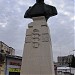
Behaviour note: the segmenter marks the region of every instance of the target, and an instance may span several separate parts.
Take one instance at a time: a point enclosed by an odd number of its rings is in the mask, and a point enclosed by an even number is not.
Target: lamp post
[[[75,57],[75,50],[73,50],[74,55]]]
[[[71,74],[71,67],[74,67],[73,63],[74,63],[75,51],[75,50],[70,51],[73,53],[69,55],[72,55],[72,57],[69,57],[69,62],[70,72]]]
[[[73,55],[72,57],[70,56],[74,54],[72,52],[74,51],[70,51],[69,54],[69,62],[70,72],[71,74],[71,65]]]

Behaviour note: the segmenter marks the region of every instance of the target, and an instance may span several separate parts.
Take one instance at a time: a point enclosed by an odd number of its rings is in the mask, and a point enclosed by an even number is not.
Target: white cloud
[[[64,19],[62,22],[61,20],[61,24],[64,24],[65,23]]]
[[[7,23],[0,23],[0,26],[4,28],[6,27]]]
[[[31,6],[33,5],[33,1],[32,3],[31,0],[19,0],[18,3],[20,5]]]
[[[75,16],[71,17],[72,18],[70,19],[75,21]]]
[[[65,5],[63,4],[59,6],[61,7],[59,8],[63,9]]]
[[[16,49],[17,49],[16,52],[16,53],[21,54],[22,54],[21,51],[22,49],[23,51],[23,47],[24,41],[25,33],[28,23],[29,23],[32,21],[28,19],[24,19],[23,17],[25,12],[28,8],[28,7],[33,5],[34,4],[36,0],[0,0],[0,40],[5,42],[7,43]],[[55,6],[57,8],[58,14],[58,15],[49,19],[48,22],[49,27],[51,30],[52,43],[54,55],[54,59],[56,59],[57,56],[60,55],[61,52],[63,54],[61,55],[68,54],[69,51],[73,49],[74,39],[73,40],[74,36],[74,30],[75,28],[73,24],[74,24],[75,16],[74,17],[73,6],[73,2],[74,4],[73,0],[45,0],[45,3],[51,5]],[[3,31],[4,26],[5,28]],[[9,36],[11,37],[6,37]]]
[[[53,3],[53,1],[51,0],[45,0],[45,4],[46,3],[50,5],[54,4]]]
[[[74,31],[75,29],[75,24],[74,26]]]
[[[21,5],[25,5],[24,1],[22,0],[18,0],[18,3]]]
[[[67,16],[70,16],[70,13],[65,11],[63,14]]]

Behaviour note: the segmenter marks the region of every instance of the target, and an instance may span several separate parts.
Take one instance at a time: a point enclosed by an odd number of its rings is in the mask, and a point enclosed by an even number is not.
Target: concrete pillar
[[[42,17],[35,17],[31,18],[33,19],[33,23],[32,21],[28,26],[28,30],[27,28],[26,33],[25,42],[23,54],[22,64],[21,71],[21,75],[55,75],[54,72],[53,57],[52,52],[52,48],[51,39],[49,33],[49,31],[50,33],[49,28],[46,21],[44,16],[40,16]]]

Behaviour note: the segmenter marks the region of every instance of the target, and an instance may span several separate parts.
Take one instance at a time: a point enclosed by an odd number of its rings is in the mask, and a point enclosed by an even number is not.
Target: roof
[[[71,69],[75,69],[75,68],[70,67],[57,67],[57,69],[63,70],[61,69],[66,70],[66,69],[69,70],[71,68]]]
[[[21,56],[11,55],[6,55],[6,58],[17,59],[22,60],[22,57]]]
[[[63,70],[67,69],[70,69],[70,67],[59,67],[56,69],[65,69]]]
[[[8,47],[11,48],[15,50],[15,49],[9,46],[5,43],[2,41],[0,41],[0,43],[2,43]]]

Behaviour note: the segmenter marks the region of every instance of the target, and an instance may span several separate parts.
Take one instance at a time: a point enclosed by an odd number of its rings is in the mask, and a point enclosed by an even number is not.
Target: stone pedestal
[[[51,39],[49,33],[49,28],[46,21],[44,16],[40,16],[42,17],[35,17],[33,18],[33,22],[32,22],[28,25],[28,29],[26,31],[26,35],[24,48],[23,57],[21,71],[21,75],[55,75],[54,72],[53,58],[52,51]]]

